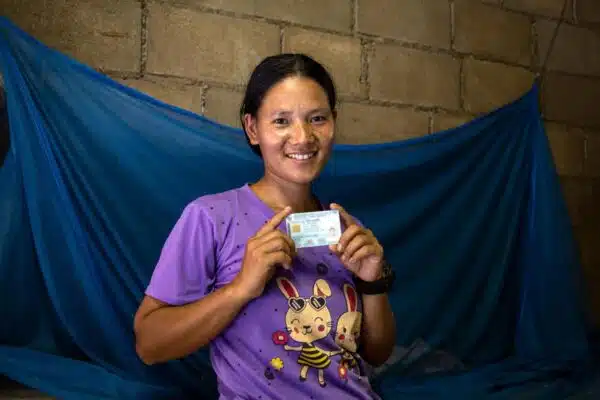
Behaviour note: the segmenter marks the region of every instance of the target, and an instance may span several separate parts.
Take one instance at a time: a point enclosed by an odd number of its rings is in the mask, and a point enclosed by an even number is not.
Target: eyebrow
[[[331,110],[328,108],[317,108],[312,110],[311,110],[306,114],[325,113],[331,113]],[[285,110],[280,110],[273,112],[271,115],[272,117],[293,114],[293,112]]]

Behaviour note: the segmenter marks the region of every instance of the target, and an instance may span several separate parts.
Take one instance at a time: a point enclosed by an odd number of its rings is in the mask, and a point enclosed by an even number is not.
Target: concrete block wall
[[[333,74],[341,94],[338,140],[345,143],[373,143],[419,136],[455,126],[514,99],[529,89],[542,63],[565,0],[161,0],[0,0],[1,12],[41,40],[120,81],[167,102],[207,116],[225,124],[238,125],[238,110],[244,83],[253,67],[265,56],[284,51],[305,52],[324,62]],[[579,243],[596,323],[600,325],[600,134],[600,112],[596,109],[600,96],[600,2],[596,0],[568,0],[566,13],[543,84],[543,111],[550,141]]]

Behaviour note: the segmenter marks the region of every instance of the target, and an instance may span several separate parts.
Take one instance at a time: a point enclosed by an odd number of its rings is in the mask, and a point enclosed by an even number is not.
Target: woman
[[[145,363],[151,364],[184,357],[210,344],[211,362],[218,377],[221,399],[375,398],[364,372],[364,361],[373,366],[383,364],[394,347],[395,324],[386,293],[391,281],[381,246],[373,235],[338,205],[332,203],[331,208],[339,210],[344,231],[337,246],[296,249],[294,243],[285,232],[284,221],[289,214],[325,209],[311,192],[311,184],[320,173],[329,158],[334,140],[336,93],[331,78],[321,65],[305,55],[285,54],[267,58],[257,66],[248,83],[241,110],[241,119],[249,144],[264,161],[264,175],[258,182],[218,194],[203,196],[186,207],[167,240],[135,320],[137,353]]]

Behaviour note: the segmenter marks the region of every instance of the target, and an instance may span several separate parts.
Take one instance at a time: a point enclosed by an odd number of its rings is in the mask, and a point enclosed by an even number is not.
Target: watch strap
[[[353,277],[354,283],[357,291],[362,294],[369,295],[374,295],[386,293],[390,291],[392,287],[395,280],[395,274],[389,263],[385,262],[384,261],[382,277],[379,279],[371,282],[362,280],[356,276]]]

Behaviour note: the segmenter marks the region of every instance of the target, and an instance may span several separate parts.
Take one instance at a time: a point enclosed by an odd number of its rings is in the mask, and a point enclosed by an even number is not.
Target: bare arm
[[[148,296],[145,297],[136,314],[134,322],[134,329],[136,337],[136,352],[147,365],[184,357],[205,346],[226,329],[248,302],[261,295],[266,284],[271,278],[279,265],[289,269],[295,249],[292,240],[276,228],[291,211],[291,208],[285,208],[269,220],[247,243],[241,269],[235,279],[229,284],[212,292],[196,302],[181,306],[171,306]]]
[[[205,346],[227,327],[249,300],[237,287],[232,284],[216,290],[200,300],[183,306],[171,306],[146,295],[136,314],[134,322],[134,329],[136,337],[136,351],[143,362],[149,365],[170,360],[184,357]]]
[[[395,342],[396,331],[395,322],[387,294],[382,294],[378,295],[362,295],[363,307],[363,321],[361,342],[362,346],[361,353],[361,357],[371,365],[376,367],[385,363],[392,353]]]

